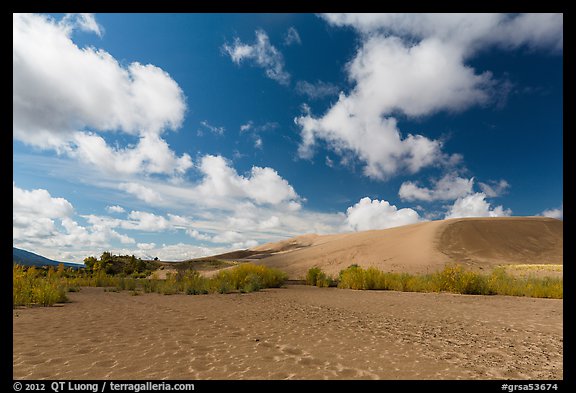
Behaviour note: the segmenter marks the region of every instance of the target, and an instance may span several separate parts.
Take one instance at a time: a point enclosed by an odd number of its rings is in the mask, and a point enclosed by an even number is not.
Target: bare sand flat
[[[81,292],[69,294],[72,302],[59,307],[18,309],[13,312],[13,378],[18,379],[373,379],[563,379],[562,300],[510,297],[376,291],[359,291],[299,286],[289,286],[248,294],[210,295],[194,296],[149,294],[132,297],[129,292],[114,293],[98,288],[83,288]]]
[[[303,278],[310,267],[318,266],[333,277],[352,263],[364,267],[374,266],[384,271],[416,273],[429,273],[441,269],[448,263],[458,263],[474,270],[490,270],[497,265],[516,264],[563,264],[563,221],[544,217],[496,217],[492,218],[464,218],[424,222],[395,228],[333,235],[304,235],[278,242],[261,245],[250,250],[261,254],[252,255],[254,262],[284,270],[293,279]]]

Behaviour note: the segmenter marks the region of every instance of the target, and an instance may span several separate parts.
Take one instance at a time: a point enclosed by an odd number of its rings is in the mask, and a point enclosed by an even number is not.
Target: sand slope
[[[385,271],[424,273],[441,269],[447,263],[460,263],[474,269],[488,269],[501,264],[562,264],[563,254],[563,222],[558,220],[544,217],[499,217],[495,218],[467,218],[433,221],[388,229],[332,235],[305,235],[278,242],[265,244],[248,250],[257,253],[249,257],[254,262],[281,269],[289,274],[290,278],[302,278],[310,267],[319,266],[329,274],[337,275],[339,271],[354,263],[364,267],[374,266]]]

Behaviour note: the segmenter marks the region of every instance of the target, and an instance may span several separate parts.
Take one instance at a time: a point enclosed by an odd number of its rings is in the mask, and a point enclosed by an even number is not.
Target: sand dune
[[[460,263],[472,269],[489,269],[500,264],[562,264],[563,254],[563,221],[544,217],[499,217],[495,218],[466,218],[432,221],[388,229],[331,235],[305,235],[278,242],[261,245],[248,251],[257,253],[249,257],[257,263],[278,268],[288,273],[291,278],[302,278],[310,267],[319,266],[329,274],[337,275],[339,271],[354,263],[364,267],[374,266],[385,271],[420,273],[431,272],[442,268],[448,263]]]
[[[127,292],[106,292],[101,288],[83,288],[79,293],[70,293],[71,302],[60,307],[16,309],[13,318],[13,378],[20,379],[403,379],[563,379],[562,300],[540,299],[500,296],[479,296],[439,293],[409,293],[385,291],[360,291],[290,285],[286,288],[272,289],[246,294],[188,296],[148,294],[133,297]]]

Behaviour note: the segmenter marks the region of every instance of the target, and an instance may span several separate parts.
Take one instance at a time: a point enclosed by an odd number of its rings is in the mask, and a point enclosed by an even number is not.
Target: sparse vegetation
[[[49,268],[25,267],[13,264],[13,307],[35,305],[48,306],[67,301],[67,292],[79,292],[84,286],[105,287],[109,292],[129,291],[133,295],[144,293],[201,295],[209,293],[254,292],[264,288],[281,287],[287,278],[286,274],[278,270],[246,262],[221,271],[210,278],[203,276],[194,268],[180,268],[175,273],[167,274],[166,279],[148,278],[151,265],[132,257],[118,257],[105,252],[99,261],[92,257],[86,259],[87,268],[76,270],[60,265],[57,269]],[[335,280],[317,267],[310,268],[306,275],[306,284],[321,287],[337,286],[341,288],[373,290],[388,290],[422,292],[445,292],[482,295],[505,295],[563,299],[563,278],[511,274],[509,266],[497,267],[489,275],[466,270],[460,265],[448,265],[441,271],[430,274],[415,275],[406,273],[383,272],[373,267],[364,269],[355,264],[343,270]],[[521,265],[522,271],[542,271],[544,264],[533,268],[528,265]],[[118,270],[118,260],[126,265]],[[205,263],[220,263],[213,260]],[[109,271],[117,272],[111,275]]]
[[[96,287],[105,287],[108,292],[130,291],[131,295],[138,295],[142,293],[157,293],[167,295],[180,294],[197,295],[211,293],[223,293],[238,292],[245,293],[258,291],[264,288],[279,287],[283,284],[286,278],[286,274],[278,270],[248,263],[220,272],[211,278],[203,277],[195,270],[179,270],[174,274],[168,274],[165,280],[150,278],[141,278],[133,273],[128,276],[123,272],[113,275],[107,274],[105,267],[86,269],[79,271],[66,270],[61,267],[56,272],[53,268],[45,269],[29,268],[14,264],[13,270],[13,307],[34,305],[51,306],[57,303],[67,301],[66,292],[78,292],[83,287],[87,286]]]
[[[315,267],[311,267],[308,271],[306,275],[306,285],[312,285],[320,287],[326,287],[335,286],[334,280],[320,269],[321,268]]]
[[[13,265],[13,306],[29,306],[33,305],[52,306],[57,303],[66,302],[67,298],[66,294],[68,285],[64,282],[65,278],[51,268],[46,271],[32,267],[26,269],[18,265]]]
[[[488,295],[505,295],[563,299],[563,282],[562,278],[542,277],[516,277],[508,274],[504,267],[496,268],[489,274],[482,274],[466,270],[460,265],[448,265],[441,271],[431,274],[415,275],[404,273],[383,272],[373,267],[364,269],[355,264],[340,272],[338,282],[338,288],[373,290],[391,290],[417,292],[447,292],[463,294]],[[318,285],[318,278],[326,276],[318,267],[308,270],[307,279],[307,285]],[[315,278],[316,284],[312,283]]]
[[[241,287],[239,288],[240,292],[245,293],[254,292],[259,291],[262,287],[262,281],[261,277],[255,274],[251,274],[247,275]]]
[[[273,288],[282,286],[282,285],[287,278],[286,274],[276,269],[250,263],[246,263],[230,269],[220,271],[213,279],[217,282],[227,282],[233,290],[237,290],[253,288],[257,288],[256,290],[263,288]]]
[[[306,278],[306,284],[309,285],[315,286],[317,282],[317,280],[318,274],[322,272],[322,270],[318,267],[312,267],[307,271]]]
[[[317,276],[316,285],[318,287],[322,287],[326,288],[328,287],[335,286],[334,284],[334,280],[323,272],[322,272]]]

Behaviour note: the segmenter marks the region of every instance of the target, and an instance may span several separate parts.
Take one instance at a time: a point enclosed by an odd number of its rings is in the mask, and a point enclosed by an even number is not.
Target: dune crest
[[[309,234],[281,241],[260,245],[249,250],[255,262],[280,269],[288,273],[291,278],[302,278],[311,266],[321,267],[328,274],[337,275],[339,271],[352,264],[368,267],[373,266],[385,271],[416,273],[432,272],[442,268],[448,263],[460,263],[472,269],[490,269],[495,266],[505,264],[563,264],[563,222],[558,220],[544,217],[498,217],[494,218],[460,218],[425,222],[388,229],[330,235]]]

